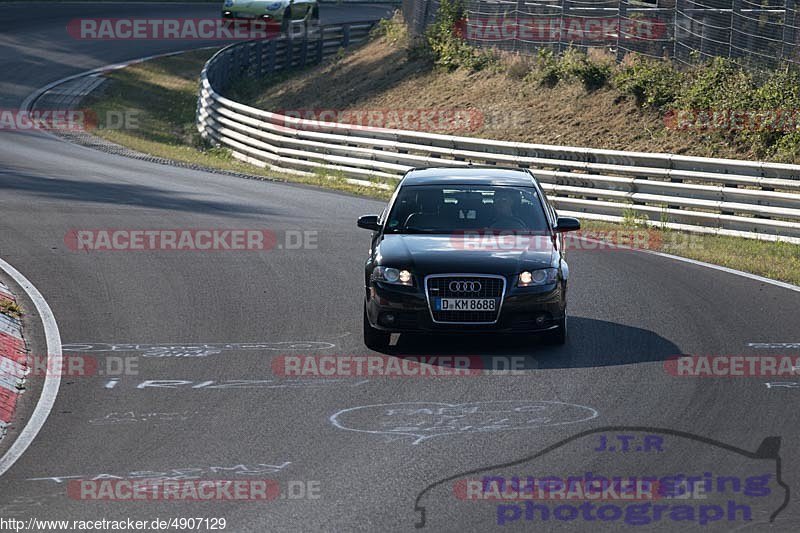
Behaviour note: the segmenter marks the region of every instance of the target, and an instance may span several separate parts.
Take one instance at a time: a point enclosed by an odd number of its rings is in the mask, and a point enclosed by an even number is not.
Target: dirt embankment
[[[351,122],[523,142],[670,153],[713,157],[752,158],[753,154],[724,142],[696,134],[669,129],[657,113],[639,107],[633,99],[608,86],[589,92],[579,83],[560,83],[554,87],[544,86],[533,80],[513,76],[513,69],[493,69],[471,72],[462,69],[450,71],[435,67],[425,58],[415,58],[406,45],[383,37],[320,66],[266,81],[266,85],[241,85],[236,92],[236,97],[260,108],[275,111],[299,112],[308,118],[320,118],[321,110],[343,122]]]

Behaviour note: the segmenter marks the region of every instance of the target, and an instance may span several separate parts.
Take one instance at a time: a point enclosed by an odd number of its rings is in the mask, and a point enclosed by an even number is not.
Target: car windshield
[[[425,185],[427,186],[406,186],[400,190],[386,224],[386,233],[453,233],[467,231],[539,233],[546,232],[548,227],[543,207],[534,187]]]

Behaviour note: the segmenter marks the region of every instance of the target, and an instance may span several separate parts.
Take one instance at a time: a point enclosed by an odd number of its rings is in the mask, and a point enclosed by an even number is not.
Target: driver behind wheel
[[[495,192],[493,196],[494,217],[490,227],[491,229],[502,230],[523,230],[528,229],[528,224],[515,214],[515,208],[519,203],[520,196],[518,192],[513,190],[498,188]]]

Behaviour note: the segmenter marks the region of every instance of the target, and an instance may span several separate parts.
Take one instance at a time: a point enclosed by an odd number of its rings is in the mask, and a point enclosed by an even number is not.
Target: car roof
[[[432,168],[414,169],[408,172],[402,182],[402,186],[450,184],[451,185],[482,185],[533,186],[533,179],[530,173],[524,169],[519,169],[488,167],[444,168]]]

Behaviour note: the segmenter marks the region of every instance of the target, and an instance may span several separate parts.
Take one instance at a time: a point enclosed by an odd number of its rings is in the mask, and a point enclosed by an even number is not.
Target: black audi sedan
[[[532,173],[528,170],[470,167],[413,169],[404,176],[382,214],[360,216],[357,226],[373,231],[369,256],[365,264],[364,343],[374,351],[388,348],[391,332],[435,333],[494,332],[538,334],[553,344],[564,344],[567,330],[566,293],[569,270],[564,255],[562,233],[580,229],[580,222],[574,218],[558,217]]]

